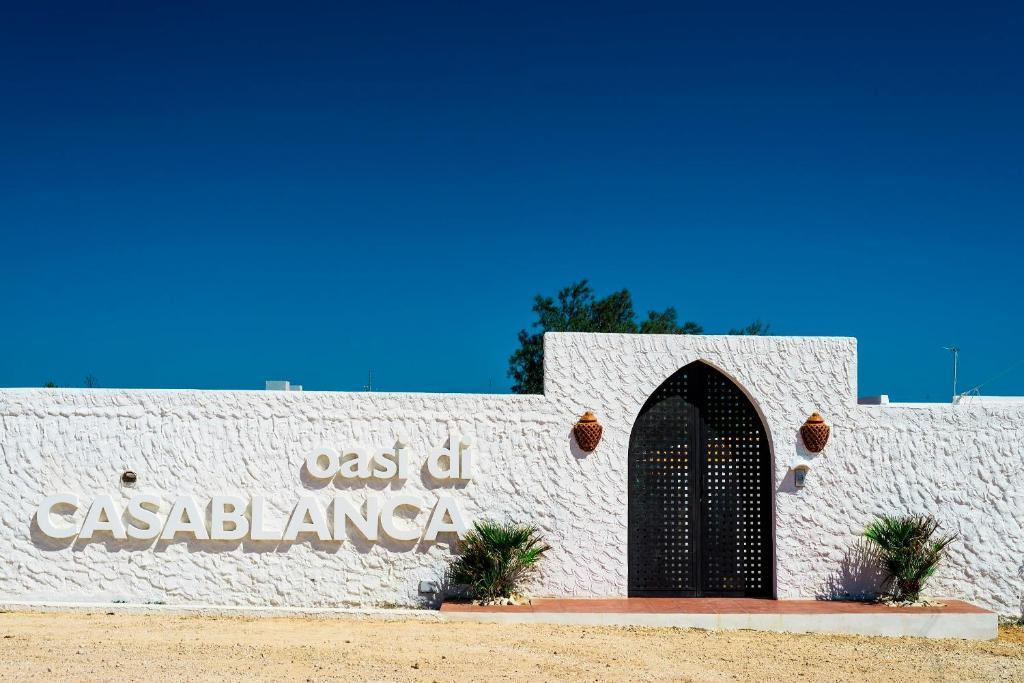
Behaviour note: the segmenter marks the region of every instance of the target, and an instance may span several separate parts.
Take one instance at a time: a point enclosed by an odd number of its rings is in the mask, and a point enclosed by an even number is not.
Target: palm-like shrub
[[[461,554],[451,562],[448,573],[448,580],[452,585],[466,586],[474,598],[486,601],[510,597],[519,592],[524,584],[536,570],[539,561],[550,546],[545,543],[537,527],[531,524],[502,523],[478,519],[461,543]]]
[[[955,534],[936,535],[939,528],[939,522],[931,515],[883,516],[879,517],[865,528],[864,535],[871,543],[876,560],[887,575],[886,582],[882,587],[888,587],[894,600],[904,602],[916,602],[926,582],[934,574],[948,547],[956,538]]]

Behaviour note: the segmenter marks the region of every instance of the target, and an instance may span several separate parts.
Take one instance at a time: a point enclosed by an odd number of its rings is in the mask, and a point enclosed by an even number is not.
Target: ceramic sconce
[[[601,439],[603,431],[603,427],[598,421],[595,415],[590,411],[586,411],[580,418],[572,430],[577,443],[581,450],[588,453],[594,451],[597,447]]]
[[[811,413],[811,415],[800,428],[800,433],[804,444],[807,450],[812,453],[820,453],[824,448],[828,441],[830,434],[830,428],[823,418],[818,412]]]

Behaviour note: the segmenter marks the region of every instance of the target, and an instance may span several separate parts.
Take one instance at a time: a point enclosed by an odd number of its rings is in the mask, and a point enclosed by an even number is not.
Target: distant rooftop
[[[291,384],[290,380],[267,380],[265,383],[265,391],[302,391],[303,387],[300,385]]]

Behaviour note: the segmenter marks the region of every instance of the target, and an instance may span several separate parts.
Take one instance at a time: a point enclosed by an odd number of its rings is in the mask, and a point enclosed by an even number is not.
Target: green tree
[[[763,323],[758,319],[744,327],[730,329],[728,333],[730,335],[770,335],[770,325]]]
[[[668,334],[701,334],[704,328],[691,320],[679,324],[676,308],[670,307],[661,312],[651,311],[643,321],[637,322],[630,291],[623,289],[598,300],[586,279],[560,290],[556,299],[539,295],[535,297],[533,309],[538,318],[533,325],[535,332],[521,330],[518,335],[519,347],[509,359],[509,375],[514,381],[512,392],[525,394],[543,392],[543,333],[548,332],[582,332]]]

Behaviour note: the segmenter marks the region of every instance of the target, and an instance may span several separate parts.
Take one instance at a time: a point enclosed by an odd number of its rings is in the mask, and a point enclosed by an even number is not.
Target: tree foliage
[[[533,325],[534,331],[521,330],[518,335],[519,346],[509,359],[509,375],[513,380],[512,392],[525,394],[543,392],[543,336],[545,332],[580,332],[666,334],[703,334],[702,326],[692,321],[679,322],[676,308],[670,306],[662,311],[649,311],[646,317],[638,320],[630,293],[626,288],[598,299],[585,279],[562,289],[555,298],[536,295],[532,309],[538,316]],[[758,321],[738,330],[730,330],[729,334],[768,334],[769,326]]]
[[[728,335],[770,335],[770,325],[763,323],[758,319],[745,326],[740,328],[733,328],[729,330]]]

